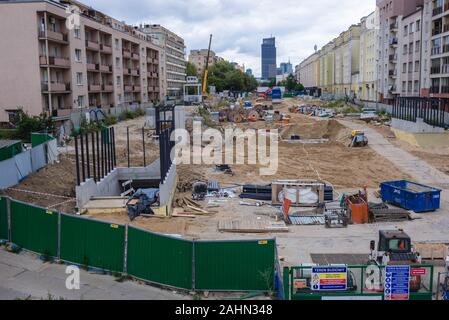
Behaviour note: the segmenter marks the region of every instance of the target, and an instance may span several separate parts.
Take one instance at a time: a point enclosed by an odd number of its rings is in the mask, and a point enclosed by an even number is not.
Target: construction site
[[[200,106],[189,106],[170,108],[148,111],[146,116],[121,122],[105,131],[80,135],[59,149],[59,160],[31,174],[16,185],[4,189],[2,196],[38,207],[113,225],[130,227],[187,241],[266,241],[273,238],[275,245],[273,273],[280,299],[306,299],[317,297],[302,270],[316,266],[347,266],[346,282],[354,281],[354,272],[349,266],[367,266],[373,263],[383,266],[387,255],[392,265],[407,264],[425,273],[414,291],[416,299],[443,298],[444,281],[439,278],[448,266],[449,222],[449,147],[420,147],[398,138],[390,125],[390,119],[377,116],[367,117],[362,109],[348,103],[337,106],[309,97],[285,98],[275,104],[269,98],[253,96],[245,99],[212,101]],[[278,131],[278,166],[276,174],[265,177],[259,174],[260,164],[223,164],[219,165],[173,164],[167,155],[173,146],[166,131],[179,126],[192,133],[194,120],[201,123],[202,129],[213,128],[223,132],[227,128]],[[406,240],[408,246],[403,251],[392,248],[380,248],[391,242],[390,238]],[[345,287],[345,294],[368,296],[358,278],[358,290]],[[357,271],[363,281],[368,275],[364,268]],[[407,191],[407,202],[395,195]],[[343,291],[333,290],[324,292],[331,296]],[[385,291],[382,287],[369,293],[379,293]],[[246,291],[244,286],[236,286],[242,291]]]

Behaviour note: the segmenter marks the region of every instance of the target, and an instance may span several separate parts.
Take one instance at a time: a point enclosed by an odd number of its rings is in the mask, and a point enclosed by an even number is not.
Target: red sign
[[[411,276],[422,276],[427,274],[427,269],[425,268],[412,268],[410,274],[411,272]]]

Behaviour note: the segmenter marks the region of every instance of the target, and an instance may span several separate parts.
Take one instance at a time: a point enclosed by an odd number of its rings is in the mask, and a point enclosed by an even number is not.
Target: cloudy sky
[[[183,37],[187,47],[187,53],[192,49],[207,48],[209,38],[209,34],[213,34],[212,49],[219,55],[228,60],[244,64],[248,68],[252,68],[255,75],[260,77],[260,46],[263,38],[272,35],[276,37],[278,54],[278,63],[290,60],[295,65],[312,53],[315,44],[321,47],[338,35],[353,23],[358,23],[362,17],[375,10],[375,0],[214,0],[83,0],[82,2],[113,17],[131,24],[146,23],[163,25]]]

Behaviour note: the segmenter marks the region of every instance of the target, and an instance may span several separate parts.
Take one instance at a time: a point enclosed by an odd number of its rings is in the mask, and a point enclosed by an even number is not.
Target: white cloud
[[[191,49],[207,48],[210,33],[214,34],[212,49],[226,59],[236,61],[252,69],[256,75],[260,75],[260,46],[263,38],[272,35],[276,37],[278,53],[278,64],[289,59],[295,65],[312,53],[315,44],[321,47],[338,35],[352,24],[359,22],[361,17],[368,15],[375,9],[375,0],[205,0],[84,0],[83,2],[100,11],[131,24],[145,23],[160,24],[177,33],[185,39],[188,52]]]

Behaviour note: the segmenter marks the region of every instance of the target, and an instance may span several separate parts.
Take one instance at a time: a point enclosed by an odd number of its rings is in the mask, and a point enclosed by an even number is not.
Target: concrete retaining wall
[[[372,108],[377,110],[377,112],[380,112],[385,111],[390,114],[392,114],[393,108],[393,107],[394,106],[390,105],[379,103],[368,101],[360,101],[360,103],[364,105],[364,107],[368,108]]]
[[[92,179],[90,179],[76,187],[77,208],[83,208],[92,197],[113,196],[119,196],[123,191],[119,181],[130,180],[160,180],[160,167],[159,160],[157,160],[147,167],[125,168],[116,168],[107,176],[97,183]]]
[[[16,185],[32,173],[37,171],[49,164],[54,163],[58,157],[58,153],[56,144],[56,140],[52,140],[21,153],[9,159],[0,162],[0,189],[8,188]]]
[[[432,126],[425,123],[422,118],[417,118],[416,122],[413,122],[400,119],[393,118],[392,121],[391,126],[392,128],[401,130],[406,132],[413,133],[444,133],[445,131],[443,128],[437,127]]]

